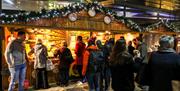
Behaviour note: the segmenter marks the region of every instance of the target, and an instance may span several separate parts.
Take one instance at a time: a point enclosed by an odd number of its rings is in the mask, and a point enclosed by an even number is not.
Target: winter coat
[[[166,50],[160,50],[156,52],[154,52],[151,54],[149,62],[144,73],[145,73],[145,78],[147,78],[143,80],[147,81],[146,84],[147,86],[147,83],[150,87],[150,90],[148,91],[173,91],[172,88],[171,81],[174,80],[180,80],[180,55],[176,54],[176,52],[172,49],[168,49]]]
[[[128,51],[131,55],[135,56],[134,55],[133,51],[136,49],[131,45],[129,46],[128,47]]]
[[[77,65],[82,65],[83,56],[85,49],[86,45],[82,42],[77,42],[75,46],[75,52],[76,56],[75,61]]]
[[[112,78],[112,87],[114,90],[115,91],[134,91],[134,74],[133,76],[134,70],[134,64],[132,55],[127,52],[124,52],[120,53],[113,57],[117,57],[113,59],[115,60],[113,60],[109,59],[112,60],[110,62],[110,66]],[[121,62],[123,63],[115,63],[117,64],[113,63],[115,64],[111,63],[111,62],[112,61]],[[122,60],[123,60],[125,61],[122,62]]]
[[[39,68],[45,68],[46,67],[46,63],[48,59],[48,55],[46,46],[41,43],[39,43],[35,45],[34,50],[35,56],[34,69]]]
[[[70,50],[68,49],[70,48],[64,47],[61,48],[54,53],[54,56],[57,57],[58,56],[60,61],[59,64],[59,69],[68,68],[69,68],[71,63],[73,62],[73,58]]]
[[[143,61],[141,62],[146,63],[148,63],[148,56],[147,45],[146,44],[142,42],[142,43],[137,46],[137,50],[141,51],[140,52],[140,57],[141,57]]]
[[[11,43],[10,41],[6,48],[5,55],[6,61],[9,67],[15,67],[16,65],[20,65],[25,63],[26,61],[27,56],[25,50],[25,46],[23,42],[23,40],[19,39],[14,39],[16,40],[12,40]]]
[[[83,62],[82,75],[85,75],[88,68],[87,69],[88,65],[90,53],[89,50],[98,50],[98,47],[93,45],[88,47],[87,48],[84,53],[83,58]]]

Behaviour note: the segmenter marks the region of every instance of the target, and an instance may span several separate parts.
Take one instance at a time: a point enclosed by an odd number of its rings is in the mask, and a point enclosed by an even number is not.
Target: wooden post
[[[2,62],[2,27],[0,27],[0,91],[2,87],[2,78],[1,80],[2,77],[1,72],[2,64],[1,66]],[[2,11],[2,0],[0,0],[0,14]]]
[[[3,91],[2,84],[2,73],[1,75],[2,67],[2,56],[3,58],[2,53],[3,55],[2,50],[2,44],[3,40],[2,42],[3,38],[4,35],[3,34],[3,29],[4,28],[0,27],[0,91]]]

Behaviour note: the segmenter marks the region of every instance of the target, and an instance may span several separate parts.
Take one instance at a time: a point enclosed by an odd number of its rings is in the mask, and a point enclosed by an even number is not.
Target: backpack
[[[103,52],[100,50],[93,50],[89,52],[91,53],[90,54],[88,62],[88,72],[93,73],[100,72],[101,70],[101,64],[103,64],[105,60]]]

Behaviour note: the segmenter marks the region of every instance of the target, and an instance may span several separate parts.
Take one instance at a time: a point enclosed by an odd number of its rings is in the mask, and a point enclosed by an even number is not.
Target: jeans
[[[24,88],[23,87],[26,73],[26,64],[20,64],[22,65],[17,65],[13,68],[9,68],[11,79],[9,85],[8,91],[13,91],[15,83],[18,82],[18,88],[19,90],[17,91],[24,91]]]
[[[100,72],[96,72],[98,73],[90,73],[86,75],[87,77],[87,79],[89,87],[89,91],[100,91]]]
[[[100,90],[103,91],[108,91],[110,84],[111,73],[110,70],[109,66],[107,64],[103,64],[105,65],[102,65],[103,70],[102,68],[101,73],[100,80],[101,78],[100,83]]]

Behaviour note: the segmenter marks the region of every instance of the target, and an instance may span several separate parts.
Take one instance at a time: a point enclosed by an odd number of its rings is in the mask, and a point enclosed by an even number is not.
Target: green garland
[[[108,8],[104,7],[98,3],[96,0],[95,2],[86,4],[84,3],[76,3],[69,5],[66,7],[60,8],[62,9],[57,9],[47,10],[43,9],[39,12],[33,12],[35,11],[29,12],[23,12],[23,13],[21,12],[17,14],[10,15],[3,13],[0,14],[1,19],[0,23],[3,24],[12,24],[18,22],[27,22],[35,20],[37,20],[45,18],[49,18],[62,17],[66,16],[71,13],[77,13],[83,10],[87,11],[91,9],[94,9],[95,11],[104,13],[106,15],[110,16],[110,17],[115,19],[116,21],[124,23],[125,25],[133,30],[137,31],[138,32],[142,32],[142,28],[136,23],[131,20],[127,19],[126,18],[122,16],[118,16],[115,12]]]
[[[168,30],[170,32],[180,32],[180,30],[177,29],[175,25],[171,23],[167,20],[162,20],[164,19],[161,20],[158,22],[148,26],[144,28],[144,31],[147,32],[151,31],[160,27],[161,26],[165,26]]]
[[[153,30],[163,25],[168,28],[169,31],[175,32],[179,32],[179,31],[175,26],[175,25],[166,20],[162,20],[158,22],[148,26],[144,28],[142,28],[136,23],[131,20],[126,18],[122,16],[118,16],[116,12],[111,10],[111,9],[104,7],[98,3],[96,0],[95,2],[86,4],[84,3],[74,3],[60,9],[56,9],[48,10],[43,9],[39,12],[33,12],[35,11],[27,12],[20,12],[17,14],[9,15],[4,13],[0,13],[0,20],[1,18],[0,24],[12,24],[18,22],[27,22],[35,20],[43,19],[44,18],[48,18],[63,17],[68,15],[69,14],[73,13],[77,13],[83,10],[86,11],[94,9],[96,12],[100,12],[105,14],[105,15],[109,16],[115,20],[119,22],[121,22],[131,29],[137,32],[145,32]]]

